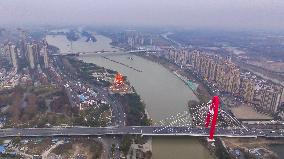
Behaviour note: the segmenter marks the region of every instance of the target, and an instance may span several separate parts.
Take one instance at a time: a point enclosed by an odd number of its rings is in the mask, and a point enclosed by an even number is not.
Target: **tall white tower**
[[[17,62],[18,58],[16,47],[15,45],[10,45],[9,48],[10,55],[12,64],[14,68],[18,69],[18,60]]]

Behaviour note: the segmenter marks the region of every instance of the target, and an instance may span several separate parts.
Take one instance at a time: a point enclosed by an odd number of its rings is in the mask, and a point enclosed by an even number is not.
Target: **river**
[[[271,144],[273,145],[269,145],[269,148],[277,154],[279,158],[283,159],[284,157],[284,150],[283,152],[284,148],[284,145],[282,144]]]
[[[91,42],[87,43],[82,39],[72,43],[72,48],[73,52],[84,52],[104,50],[113,51],[118,51],[115,53],[91,54],[78,57],[86,62],[93,63],[103,67],[115,70],[127,76],[127,78],[134,87],[138,94],[139,94],[146,105],[146,108],[152,119],[156,122],[176,114],[187,110],[187,104],[188,100],[197,100],[197,98],[189,88],[178,78],[172,73],[160,65],[140,57],[133,55],[125,54],[117,49],[114,48],[110,45],[111,39],[100,35],[96,35],[97,42],[93,43]],[[152,146],[154,159],[169,159],[173,158],[184,159],[204,159],[211,158],[207,149],[200,144],[197,138],[181,137],[153,137]],[[53,36],[51,35],[46,38],[48,43],[58,47],[62,53],[71,52],[71,43],[63,36]],[[122,65],[112,62],[102,57],[102,56],[106,56],[110,59],[126,64],[142,71],[141,73]],[[133,57],[133,60],[129,60],[129,56]]]

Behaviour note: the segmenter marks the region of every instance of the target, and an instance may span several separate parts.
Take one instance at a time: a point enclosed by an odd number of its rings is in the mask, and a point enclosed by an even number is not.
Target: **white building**
[[[17,62],[18,58],[16,47],[15,45],[10,45],[9,48],[10,55],[12,64],[14,68],[18,69],[18,60]]]

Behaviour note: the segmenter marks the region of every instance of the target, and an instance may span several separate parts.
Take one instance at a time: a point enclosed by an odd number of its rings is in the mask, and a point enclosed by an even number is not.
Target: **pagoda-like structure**
[[[113,81],[114,86],[118,86],[117,87],[124,85],[124,83],[123,76],[119,73],[118,72],[115,76],[114,83]]]
[[[118,72],[115,76],[113,83],[109,88],[109,90],[113,93],[123,93],[121,94],[129,93],[130,89],[130,88],[124,81],[123,75],[119,73]]]

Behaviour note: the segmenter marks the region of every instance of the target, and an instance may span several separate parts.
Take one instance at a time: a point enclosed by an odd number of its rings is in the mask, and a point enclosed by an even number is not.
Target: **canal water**
[[[156,122],[176,114],[187,110],[187,104],[188,100],[197,100],[197,98],[189,88],[176,76],[162,66],[158,64],[137,56],[124,53],[114,48],[110,45],[111,39],[100,35],[96,35],[97,41],[96,43],[89,42],[89,44],[82,39],[72,43],[72,48],[73,52],[86,52],[103,50],[110,51],[118,51],[115,53],[89,54],[80,56],[79,58],[86,62],[93,63],[103,67],[115,70],[127,76],[128,79],[142,99],[146,105],[146,108],[152,119]],[[181,159],[206,159],[211,158],[207,149],[200,144],[197,138],[179,137],[154,137],[152,142],[153,156],[154,159],[170,159],[174,158]],[[46,38],[49,44],[56,46],[60,49],[62,53],[71,52],[71,43],[63,36],[53,36],[51,35]],[[103,58],[103,56],[108,58],[125,64],[133,67],[139,70],[143,72],[139,72],[127,67]],[[131,61],[130,55],[133,59]]]

